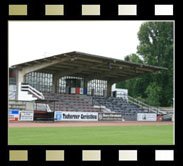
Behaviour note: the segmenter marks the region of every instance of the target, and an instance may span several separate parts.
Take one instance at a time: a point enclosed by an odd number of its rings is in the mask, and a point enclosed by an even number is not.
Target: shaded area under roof
[[[95,55],[79,52],[73,51],[75,52],[70,52],[49,57],[19,64],[13,66],[10,68],[14,68],[28,71],[30,67],[34,69],[35,70],[30,70],[30,71],[54,74],[58,76],[60,78],[64,76],[68,76],[81,77],[86,78],[91,80],[94,79],[107,80],[113,82],[117,82],[148,74],[153,72],[157,72],[163,70],[167,70],[167,68],[148,65],[124,61],[122,60],[111,58]]]

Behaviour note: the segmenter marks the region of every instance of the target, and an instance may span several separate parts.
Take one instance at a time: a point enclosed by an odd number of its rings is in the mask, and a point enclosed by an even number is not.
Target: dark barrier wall
[[[39,111],[34,111],[34,121],[54,121],[54,112],[42,112],[42,113]]]

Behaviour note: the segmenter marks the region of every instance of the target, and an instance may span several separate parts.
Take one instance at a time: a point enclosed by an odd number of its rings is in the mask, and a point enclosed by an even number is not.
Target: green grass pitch
[[[99,127],[101,126],[89,127],[48,127],[42,128],[44,127],[36,128],[9,128],[8,137],[8,141],[9,145],[173,145],[173,125],[161,125],[159,126],[105,126]]]

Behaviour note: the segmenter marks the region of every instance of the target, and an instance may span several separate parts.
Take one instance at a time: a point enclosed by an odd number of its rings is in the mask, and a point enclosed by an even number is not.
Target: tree
[[[140,42],[140,45],[136,48],[138,48],[138,52],[143,58],[145,63],[152,65],[167,67],[168,69],[167,71],[163,71],[159,74],[156,74],[152,75],[152,82],[155,82],[157,86],[161,89],[158,93],[161,107],[162,106],[168,106],[172,105],[173,101],[173,48],[173,22],[149,22],[141,25],[140,29],[138,33],[138,38]]]
[[[143,59],[142,61],[138,55],[133,53],[134,54],[131,54],[125,57],[124,60],[126,61],[139,63],[143,63]]]
[[[122,85],[123,87],[128,89],[131,96],[139,97],[147,99],[147,101],[154,105],[167,106],[171,106],[173,103],[173,46],[173,22],[147,22],[142,24],[138,33],[138,38],[140,42],[137,48],[137,54],[133,54],[125,57],[125,61],[126,60],[133,62],[142,63],[151,65],[160,66],[168,68],[168,71],[162,71],[158,74],[152,74],[145,76],[126,81],[123,83],[117,84],[118,86]],[[153,99],[155,101],[152,103]]]
[[[161,87],[160,87],[154,82],[152,83],[150,83],[146,89],[145,93],[147,94],[147,98],[146,101],[149,105],[154,106],[160,106],[160,100],[159,96],[160,98],[159,93],[161,91]]]
[[[150,22],[142,24],[138,33],[138,38],[140,42],[140,45],[136,48],[138,49],[138,53],[143,57],[145,63],[151,64],[152,65],[167,66],[169,63],[169,58],[173,59],[173,54],[170,54],[171,51],[173,51],[173,23],[171,22]]]
[[[141,98],[142,91],[145,91],[144,87],[140,85],[142,85],[143,84],[145,76],[141,76],[143,77],[140,77],[132,79],[118,83],[117,84],[117,88],[124,88],[128,89],[129,96],[130,95],[135,97],[139,97],[140,96]],[[143,63],[143,60],[139,58],[139,56],[135,54],[130,54],[132,55],[129,55],[124,58],[126,62],[127,61],[139,63]]]

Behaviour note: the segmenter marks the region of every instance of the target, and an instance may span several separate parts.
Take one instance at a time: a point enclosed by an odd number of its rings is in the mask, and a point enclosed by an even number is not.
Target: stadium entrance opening
[[[79,90],[80,88],[84,88],[84,80],[82,79],[76,79],[70,78],[72,79],[66,79],[66,93],[69,94],[74,93],[79,94],[80,93]]]

